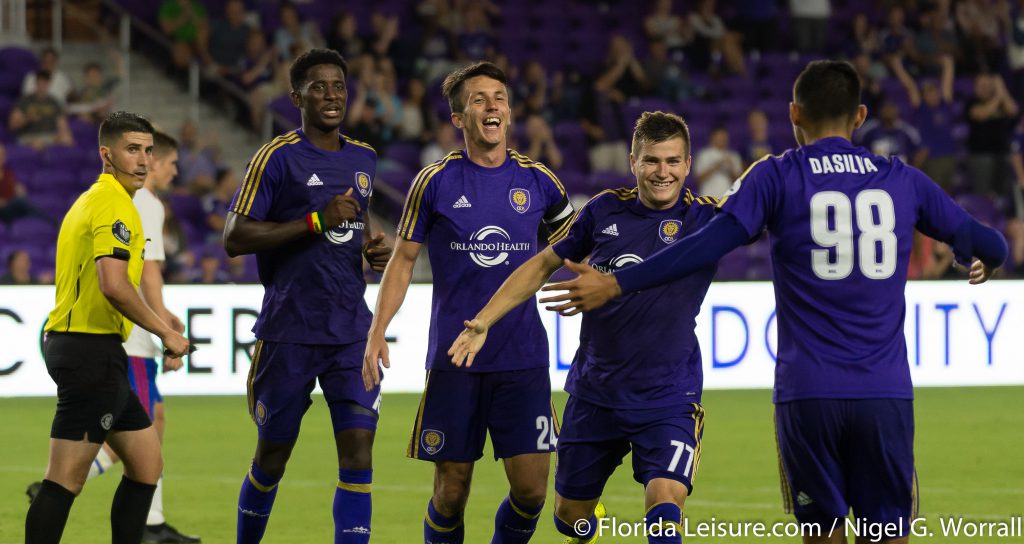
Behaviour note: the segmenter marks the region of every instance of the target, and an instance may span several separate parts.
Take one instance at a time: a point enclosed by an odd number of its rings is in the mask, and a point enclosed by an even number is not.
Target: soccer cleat
[[[40,491],[42,482],[41,481],[37,481],[32,483],[27,487],[26,492],[30,503],[33,502]]]
[[[144,531],[142,542],[145,543],[168,544],[193,544],[200,543],[201,539],[197,536],[184,535],[172,526],[166,523],[156,525],[147,525]]]
[[[562,544],[592,544],[597,542],[599,536],[597,532],[595,532],[594,536],[588,540],[585,541],[580,538],[574,537],[567,537],[564,539]],[[603,503],[599,501],[595,508],[594,513],[595,519],[599,520],[607,517],[607,512]]]

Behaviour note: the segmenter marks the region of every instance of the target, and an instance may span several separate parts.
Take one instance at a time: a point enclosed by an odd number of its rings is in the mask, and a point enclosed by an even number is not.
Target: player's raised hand
[[[579,274],[575,279],[544,286],[541,291],[565,291],[565,293],[540,299],[540,303],[563,303],[558,305],[545,307],[550,311],[555,311],[564,316],[569,316],[601,307],[609,301],[621,294],[621,290],[614,275],[600,272],[589,266],[581,264],[565,259],[564,266],[571,271]]]
[[[981,261],[975,258],[969,271],[969,283],[973,285],[984,283],[993,275],[996,270],[987,266]]]
[[[388,245],[382,232],[378,232],[374,238],[364,244],[363,249],[363,253],[364,257],[370,265],[372,270],[379,273],[384,272],[387,264],[391,257],[393,249],[390,245]]]
[[[390,368],[389,351],[385,338],[382,336],[371,335],[368,339],[364,355],[362,374],[364,387],[367,391],[371,391],[375,387],[381,383],[381,375],[380,364],[385,368]]]
[[[465,367],[471,367],[476,354],[482,349],[487,337],[488,327],[476,319],[464,321],[464,330],[456,339],[446,354],[452,357],[452,362],[455,366],[460,367],[465,363]]]
[[[354,190],[350,187],[344,194],[334,196],[322,213],[322,218],[325,224],[324,228],[329,229],[337,226],[346,221],[354,221],[358,216],[361,208],[359,202],[352,195]]]

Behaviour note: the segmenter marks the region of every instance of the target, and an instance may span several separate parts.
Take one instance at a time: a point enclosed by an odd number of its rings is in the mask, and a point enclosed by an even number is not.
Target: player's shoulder
[[[365,142],[360,141],[350,137],[344,134],[340,134],[341,138],[347,145],[351,144],[355,148],[372,155],[375,158],[377,155],[377,151],[369,144]]]
[[[292,130],[277,136],[259,148],[250,162],[250,166],[261,168],[269,162],[280,158],[291,149],[291,146],[300,142],[301,138],[297,130]]]
[[[445,178],[447,174],[460,169],[465,158],[464,153],[460,150],[456,150],[451,152],[446,156],[423,167],[414,178],[410,187],[410,191],[421,191],[428,185],[432,185]]]
[[[638,198],[638,191],[636,187],[622,187],[603,190],[595,195],[583,205],[581,209],[587,209],[596,214],[610,213],[627,208]]]

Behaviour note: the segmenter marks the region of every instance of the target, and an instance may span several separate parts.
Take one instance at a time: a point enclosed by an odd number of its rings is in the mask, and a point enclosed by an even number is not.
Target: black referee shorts
[[[102,444],[110,431],[133,431],[148,428],[151,422],[135,393],[131,390],[127,377],[127,358],[119,335],[109,335],[49,332],[44,347],[44,358],[48,372],[58,387],[58,404],[51,430],[51,438],[79,441],[84,438],[93,443]]]

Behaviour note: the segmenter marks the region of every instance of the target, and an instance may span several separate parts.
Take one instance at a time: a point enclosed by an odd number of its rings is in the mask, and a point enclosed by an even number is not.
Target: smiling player
[[[678,527],[685,498],[690,494],[698,466],[703,425],[701,356],[694,330],[695,319],[716,268],[710,264],[684,283],[675,283],[633,294],[583,318],[579,345],[565,385],[570,395],[557,448],[555,524],[568,543],[588,542],[597,532],[596,508],[606,482],[627,452],[632,451],[634,479],[645,486],[645,515],[650,543],[681,543]],[[644,112],[636,124],[629,162],[638,186],[601,192],[589,202],[552,238],[552,245],[517,269],[467,327],[448,351],[456,365],[472,364],[488,338],[488,333],[510,309],[531,298],[566,258],[577,261],[589,256],[588,264],[598,270],[611,271],[632,266],[708,223],[714,215],[717,201],[709,197],[694,197],[682,186],[691,164],[689,131],[681,117],[661,112]]]
[[[537,230],[542,222],[554,231],[569,219],[572,209],[559,179],[545,167],[506,147],[511,114],[505,73],[486,61],[455,71],[446,78],[442,89],[450,104],[452,124],[463,131],[466,147],[423,169],[412,184],[399,226],[395,254],[383,277],[367,346],[363,372],[366,389],[376,388],[380,378],[379,363],[390,367],[385,331],[403,301],[420,248],[426,241],[433,272],[433,299],[427,360],[427,380],[407,456],[435,463],[434,490],[424,523],[424,541],[436,544],[463,543],[462,516],[469,494],[474,462],[482,457],[486,434],[490,432],[496,458],[503,459],[511,490],[495,514],[495,543],[526,543],[532,536],[546,496],[551,453],[556,442],[557,424],[551,407],[547,336],[534,303],[519,305],[496,329],[495,342],[477,356],[473,367],[453,367],[444,350],[463,328],[461,316],[474,314],[515,268],[538,252]]]

